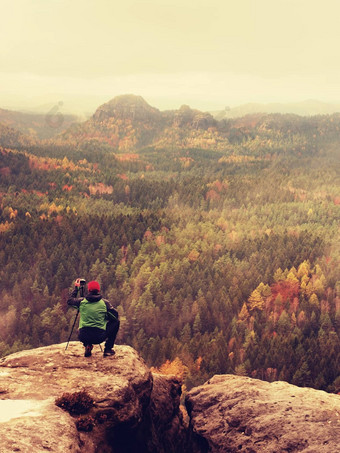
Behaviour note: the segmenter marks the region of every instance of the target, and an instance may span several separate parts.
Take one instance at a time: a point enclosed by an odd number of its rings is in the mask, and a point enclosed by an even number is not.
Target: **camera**
[[[75,282],[75,288],[78,292],[79,289],[81,297],[85,297],[84,296],[86,281],[84,278],[77,278]]]

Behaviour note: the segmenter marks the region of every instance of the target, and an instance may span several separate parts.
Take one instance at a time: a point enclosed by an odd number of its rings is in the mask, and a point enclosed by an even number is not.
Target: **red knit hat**
[[[98,291],[99,293],[100,289],[100,286],[98,282],[96,281],[90,281],[88,284],[88,290],[89,292],[94,291]]]

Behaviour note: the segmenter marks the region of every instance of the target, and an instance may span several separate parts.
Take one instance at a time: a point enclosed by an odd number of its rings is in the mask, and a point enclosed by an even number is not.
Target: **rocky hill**
[[[22,452],[112,452],[116,453],[145,452],[159,453],[184,452],[281,452],[339,452],[340,438],[340,397],[309,389],[303,389],[281,382],[269,383],[238,376],[216,376],[203,385],[191,390],[185,399],[190,419],[189,426],[185,424],[180,407],[181,384],[176,377],[152,374],[143,361],[133,349],[127,346],[116,346],[116,356],[104,359],[98,345],[90,358],[83,358],[83,347],[77,342],[71,342],[66,352],[65,343],[17,353],[0,360],[0,418],[1,453],[17,451]]]
[[[99,107],[91,118],[86,122],[70,128],[60,136],[60,141],[75,144],[92,142],[104,143],[119,151],[128,151],[137,150],[144,147],[151,146],[158,148],[165,148],[175,145],[179,147],[193,148],[197,147],[209,148],[213,145],[218,148],[220,142],[225,144],[229,141],[219,133],[217,129],[218,123],[211,114],[192,109],[185,105],[178,110],[162,112],[148,104],[142,97],[133,95],[123,95],[115,98]]]

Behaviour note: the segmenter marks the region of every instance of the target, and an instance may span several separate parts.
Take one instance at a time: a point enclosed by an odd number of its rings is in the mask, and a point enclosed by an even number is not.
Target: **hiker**
[[[75,283],[75,288],[72,292],[67,302],[68,305],[78,308],[80,313],[79,332],[78,338],[84,344],[85,350],[85,357],[90,357],[93,346],[93,344],[99,344],[106,340],[104,350],[104,357],[108,356],[112,356],[116,353],[113,348],[120,324],[118,312],[112,306],[109,301],[103,299],[100,293],[100,284],[96,281],[90,281],[88,284],[88,294],[84,297],[77,298],[77,295],[81,284],[81,279],[77,279]]]

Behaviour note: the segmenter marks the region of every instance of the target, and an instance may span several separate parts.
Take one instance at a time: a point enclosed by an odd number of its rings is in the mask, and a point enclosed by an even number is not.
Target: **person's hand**
[[[80,286],[80,280],[82,279],[78,278],[77,278],[75,282],[75,288],[79,290]]]

